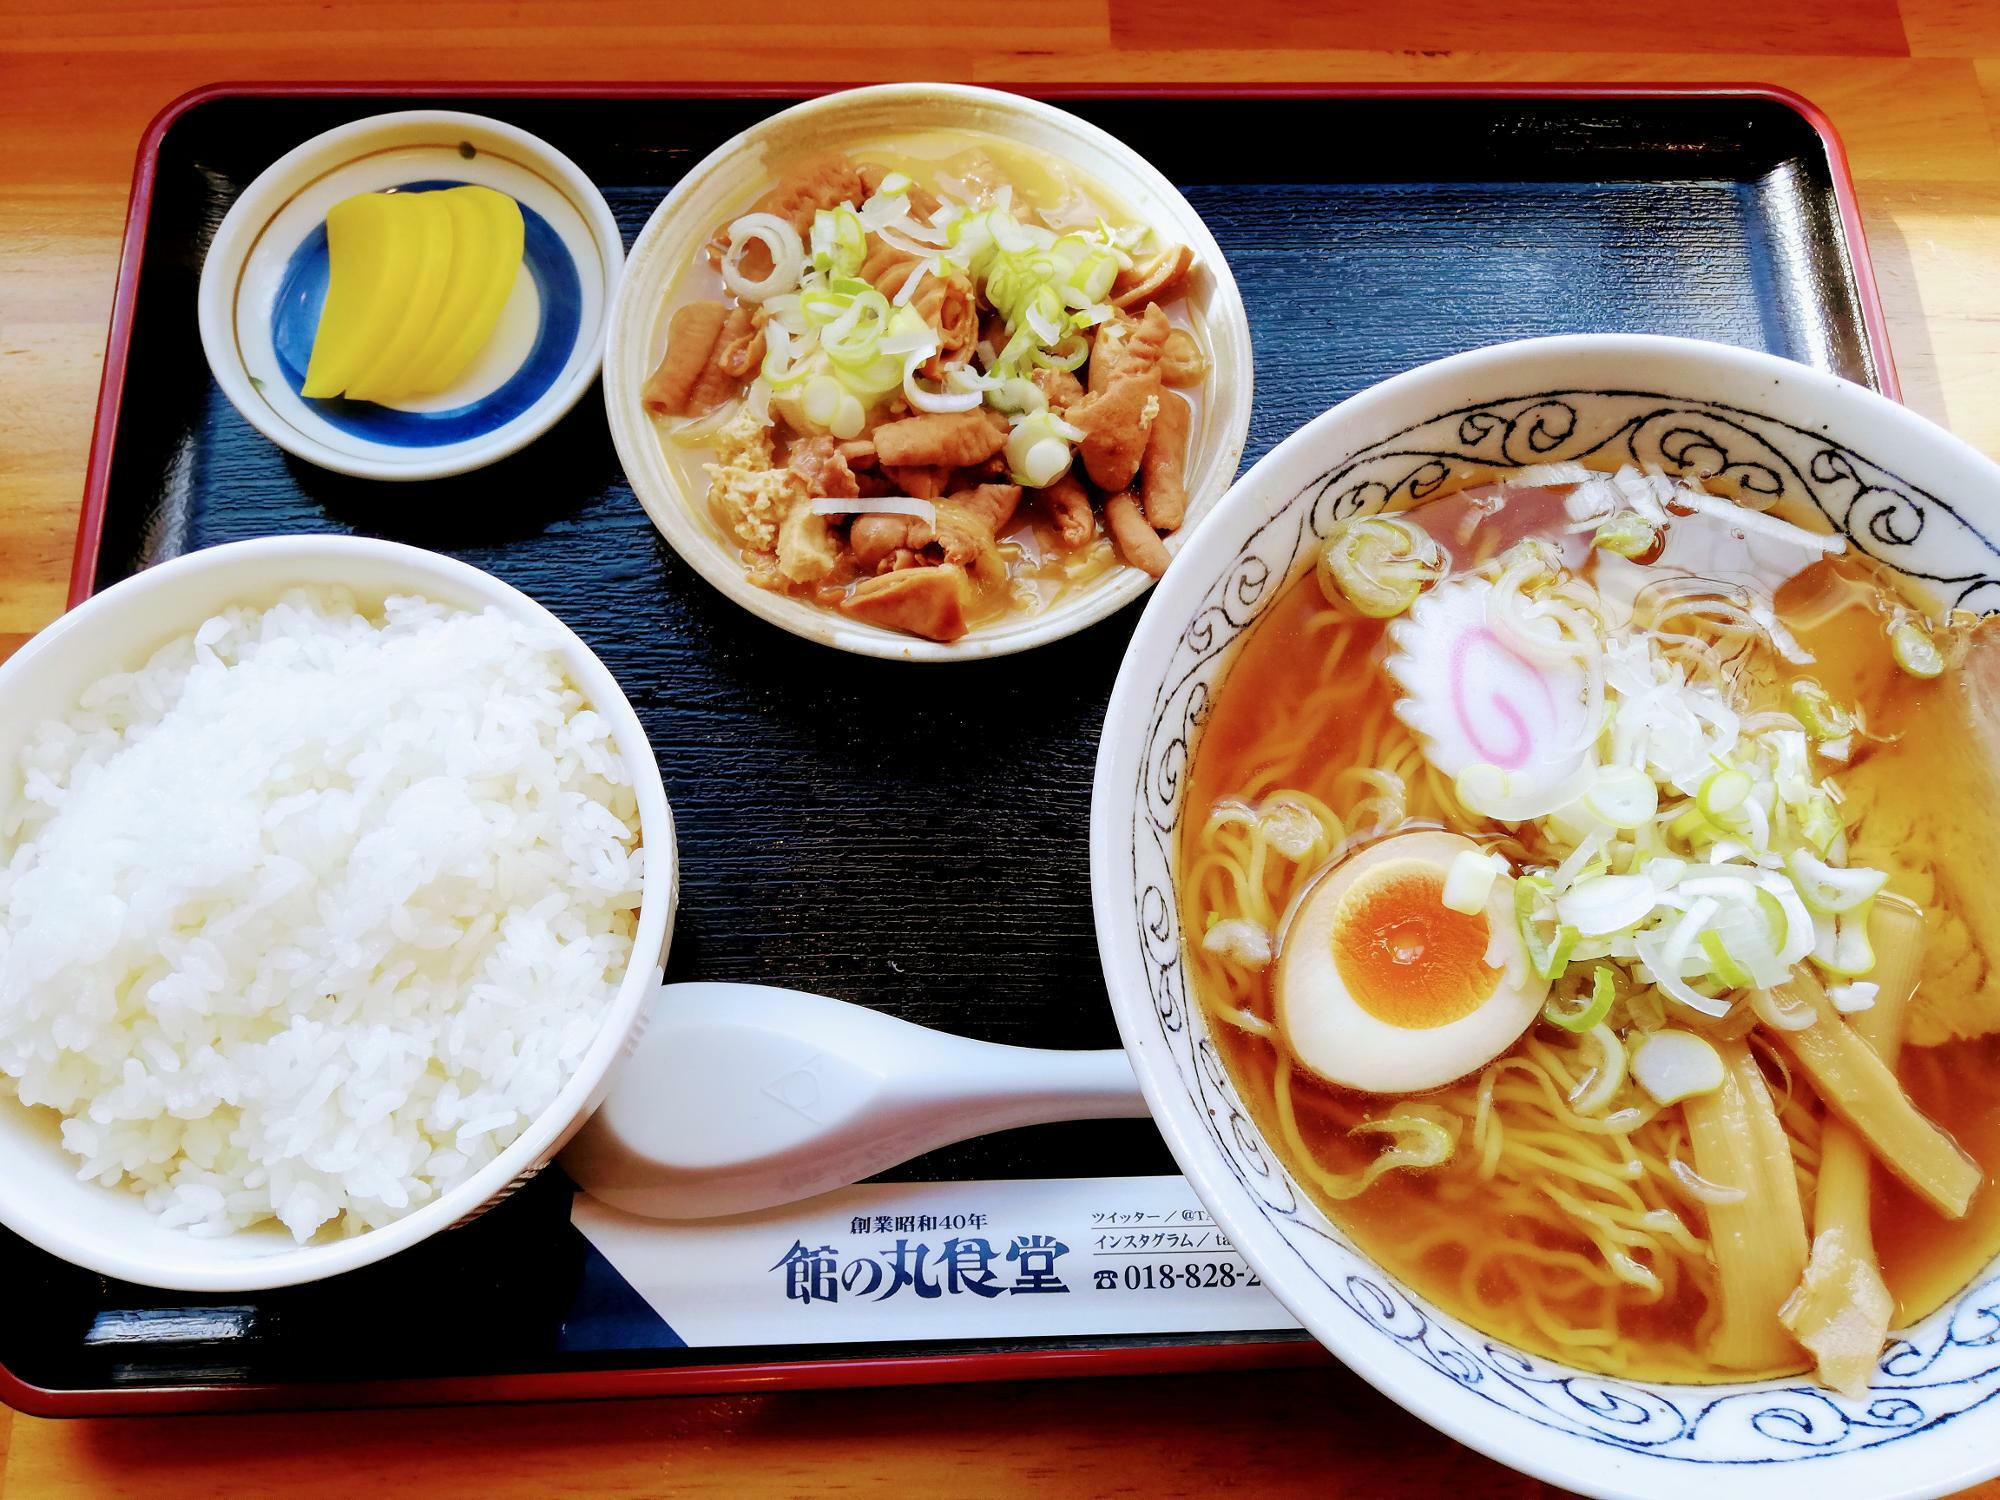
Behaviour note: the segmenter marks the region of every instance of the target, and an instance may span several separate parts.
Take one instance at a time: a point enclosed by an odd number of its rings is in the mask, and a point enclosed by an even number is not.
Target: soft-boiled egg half
[[[1359,850],[1323,873],[1298,896],[1283,926],[1275,975],[1275,1015],[1280,1032],[1299,1064],[1329,1083],[1374,1093],[1402,1093],[1440,1086],[1476,1070],[1511,1046],[1543,1008],[1549,986],[1528,964],[1514,915],[1513,880],[1497,874],[1482,908],[1467,914],[1444,904],[1447,877],[1460,854],[1485,857],[1474,841],[1453,833],[1424,831],[1399,834]]]

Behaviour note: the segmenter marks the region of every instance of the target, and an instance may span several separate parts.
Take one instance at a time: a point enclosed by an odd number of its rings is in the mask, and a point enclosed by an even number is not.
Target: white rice
[[[343,590],[291,592],[270,610],[230,609],[160,651],[139,671],[97,681],[68,718],[38,725],[0,787],[0,1066],[25,1103],[57,1110],[82,1177],[139,1191],[166,1222],[211,1236],[277,1217],[298,1240],[375,1228],[442,1194],[496,1156],[551,1102],[583,1056],[627,967],[643,879],[636,800],[609,726],[568,681],[552,638],[491,608],[478,616],[409,597],[366,615]]]

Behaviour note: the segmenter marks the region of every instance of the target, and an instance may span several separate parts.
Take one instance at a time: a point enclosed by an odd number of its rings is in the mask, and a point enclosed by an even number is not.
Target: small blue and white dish
[[[623,241],[604,198],[573,161],[532,135],[496,120],[454,111],[405,111],[372,116],[318,135],[280,158],[240,195],[221,224],[203,266],[198,299],[200,334],[210,366],[225,395],[249,422],[283,449],[322,467],[355,476],[399,480],[432,479],[481,467],[521,448],[559,420],[594,381],[600,365],[611,303],[624,261]],[[469,183],[492,187],[520,203],[525,228],[523,266],[491,340],[461,379],[444,392],[391,404],[303,397],[301,390],[328,283],[326,213],[335,203],[361,192],[437,190]]]

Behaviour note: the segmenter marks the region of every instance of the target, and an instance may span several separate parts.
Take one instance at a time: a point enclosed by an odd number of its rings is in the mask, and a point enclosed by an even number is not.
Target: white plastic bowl
[[[610,426],[626,476],[652,521],[675,550],[715,588],[756,615],[796,635],[859,654],[898,660],[952,661],[1010,654],[1065,637],[1111,614],[1143,593],[1153,581],[1137,569],[1119,567],[1036,615],[1012,615],[950,643],[933,642],[854,620],[812,602],[760,588],[747,580],[739,549],[711,520],[702,494],[690,493],[663,452],[659,430],[641,405],[641,390],[665,348],[668,295],[718,225],[744,210],[771,182],[770,162],[832,148],[861,146],[898,133],[928,130],[983,132],[1059,158],[1106,188],[1162,238],[1191,245],[1199,261],[1188,288],[1188,304],[1213,356],[1199,422],[1190,437],[1186,523],[1165,544],[1175,552],[1233,480],[1247,439],[1252,403],[1252,359],[1247,317],[1237,285],[1209,229],[1179,191],[1138,153],[1106,132],[1053,105],[1000,91],[934,82],[858,88],[808,101],[761,121],[697,163],[656,209],[634,245],[612,312],[604,363],[604,392]]]
[[[1135,1071],[1177,1160],[1233,1243],[1298,1319],[1347,1365],[1418,1416],[1486,1455],[1573,1491],[1638,1500],[1754,1500],[1807,1490],[1821,1500],[1880,1500],[1947,1493],[2000,1470],[2000,1261],[1890,1346],[1865,1397],[1852,1401],[1799,1378],[1697,1386],[1612,1380],[1513,1349],[1427,1303],[1366,1257],[1303,1192],[1262,1137],[1220,1060],[1185,968],[1174,872],[1191,756],[1218,684],[1246,633],[1311,563],[1331,522],[1429,493],[1459,475],[1593,455],[1678,467],[1679,456],[1722,457],[1738,479],[1813,506],[1860,551],[1906,576],[1915,594],[1942,606],[2000,610],[2000,468],[1934,424],[1862,387],[1769,355],[1682,339],[1577,335],[1526,341],[1449,358],[1385,381],[1315,419],[1260,461],[1224,499],[1153,595],[1130,644],[1107,714],[1093,791],[1091,857],[1094,913],[1108,989]]]
[[[217,546],[156,566],[96,595],[49,626],[0,668],[0,802],[17,794],[15,762],[23,737],[36,723],[72,710],[85,686],[106,673],[140,666],[151,652],[229,604],[267,604],[288,588],[310,584],[344,585],[366,602],[403,592],[474,610],[490,606],[558,630],[570,678],[612,726],[638,797],[647,876],[630,965],[579,1068],[547,1109],[501,1154],[471,1178],[393,1223],[347,1239],[299,1245],[276,1224],[207,1240],[162,1225],[135,1193],[78,1180],[76,1159],[61,1149],[53,1111],[25,1109],[0,1079],[0,1223],[47,1252],[102,1274],[155,1287],[208,1292],[247,1291],[317,1280],[380,1260],[485,1209],[545,1165],[599,1104],[611,1065],[636,1041],[644,1000],[659,984],[677,902],[677,864],[673,825],[658,765],[640,722],[611,674],[582,641],[526,594],[465,563],[399,543],[343,537],[281,537]]]

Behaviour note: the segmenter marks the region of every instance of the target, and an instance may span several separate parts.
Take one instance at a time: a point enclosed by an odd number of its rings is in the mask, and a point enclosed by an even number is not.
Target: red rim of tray
[[[1332,1356],[1308,1338],[1229,1343],[1080,1347],[652,1368],[568,1371],[344,1382],[310,1382],[52,1390],[25,1382],[0,1365],[0,1401],[28,1417],[55,1418],[448,1405],[763,1393],[784,1391],[1287,1368],[1332,1362]]]
[[[1331,1357],[1307,1339],[1078,1347],[647,1368],[364,1381],[55,1390],[31,1384],[0,1364],[0,1401],[29,1416],[61,1417],[639,1397],[1273,1368],[1320,1362]],[[643,99],[696,97],[805,98],[838,91],[827,85],[415,83],[219,83],[188,92],[159,111],[140,141],[126,223],[72,566],[68,603],[73,608],[93,592],[142,263],[161,144],[174,123],[197,106],[222,98],[355,98]],[[1824,144],[1877,385],[1884,395],[1901,399],[1882,307],[1844,147],[1831,121],[1817,105],[1789,89],[1765,84],[1539,85],[1280,84],[1178,87],[1066,84],[1012,88],[1013,92],[1055,101],[1125,97],[1357,99],[1633,99],[1746,98],[1773,101],[1802,117]]]

